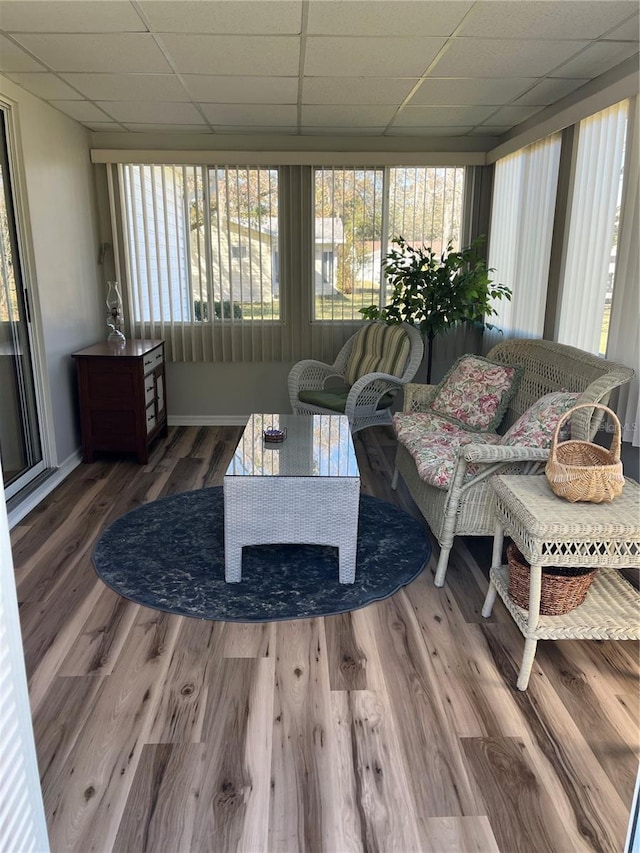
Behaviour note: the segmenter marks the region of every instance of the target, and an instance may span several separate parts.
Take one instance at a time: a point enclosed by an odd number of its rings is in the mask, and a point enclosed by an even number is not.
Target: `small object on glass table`
[[[287,433],[286,428],[280,429],[271,427],[263,430],[263,436],[265,443],[275,443],[273,444],[282,443],[286,439]]]

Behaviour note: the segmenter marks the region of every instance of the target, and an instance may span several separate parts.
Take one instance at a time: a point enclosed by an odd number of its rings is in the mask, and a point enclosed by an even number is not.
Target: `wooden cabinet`
[[[149,445],[159,434],[167,435],[166,385],[165,376],[164,342],[160,340],[130,340],[122,346],[105,341],[72,354],[77,366],[84,462],[92,462],[96,451],[134,452],[141,464],[147,463]]]

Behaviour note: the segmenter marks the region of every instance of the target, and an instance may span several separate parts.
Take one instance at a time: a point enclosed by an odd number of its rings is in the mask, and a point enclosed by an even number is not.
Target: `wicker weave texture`
[[[596,406],[607,413],[614,425],[614,433],[609,450],[590,441],[574,440],[559,442],[560,430],[563,424],[574,412],[591,406],[583,404],[572,408],[560,420],[555,430],[545,471],[548,480],[552,489],[555,494],[572,502],[583,501],[598,503],[611,500],[621,494],[624,482],[620,457],[621,443],[621,429],[619,419],[611,409],[603,405]]]
[[[581,605],[584,601],[598,569],[568,568],[558,568],[554,567],[542,570],[540,606],[540,615],[563,615]],[[529,609],[530,567],[513,543],[507,547],[508,569],[508,595],[520,608]]]
[[[345,408],[345,415],[349,418],[352,434],[369,426],[391,424],[391,414],[388,408],[378,409],[378,405],[382,397],[389,393],[394,394],[413,379],[422,361],[424,349],[422,337],[418,329],[408,324],[401,324],[410,344],[409,354],[403,373],[399,377],[377,372],[367,374],[356,381],[351,388]],[[355,334],[345,343],[332,365],[309,359],[299,362],[291,369],[288,379],[288,390],[292,411],[297,414],[322,414],[328,412],[324,408],[301,402],[299,396],[300,391],[324,389],[330,379],[344,383],[347,366],[354,344]]]
[[[497,473],[537,473],[547,458],[549,452],[523,446],[473,445],[461,448],[456,468],[447,492],[421,481],[411,457],[402,446],[397,447],[396,470],[401,474],[411,494],[441,546],[435,582],[440,587],[444,582],[449,555],[455,535],[492,535],[494,527],[491,492],[488,486],[488,476]],[[490,359],[506,364],[523,366],[524,372],[518,391],[511,401],[503,425],[504,430],[511,425],[536,401],[551,391],[566,390],[581,393],[578,403],[595,403],[606,402],[611,391],[633,377],[633,371],[625,366],[610,362],[573,347],[547,341],[514,340],[500,343],[487,354]],[[571,418],[572,436],[589,441],[595,434],[602,412],[590,407],[574,413]],[[427,411],[436,387],[414,384],[405,386],[404,411]],[[473,461],[481,464],[479,473],[468,482],[464,482],[468,464]]]
[[[355,579],[360,487],[360,476],[331,476],[327,475],[301,476],[278,475],[276,468],[271,476],[246,476],[241,473],[246,466],[241,463],[237,466],[230,465],[223,479],[224,506],[225,581],[238,583],[242,577],[242,547],[252,545],[287,543],[320,544],[338,548],[339,568],[339,582],[352,584]],[[294,423],[288,422],[288,442],[313,441],[304,420],[290,417]],[[346,417],[333,414],[332,418],[343,421],[344,432],[353,452],[352,438],[349,432]],[[251,417],[245,431],[249,431],[256,416]],[[244,433],[237,448],[242,453]],[[251,433],[248,444],[250,449],[255,439]],[[306,456],[313,457],[310,445]],[[304,447],[297,448],[304,452]]]
[[[616,571],[625,567],[640,567],[640,486],[630,479],[626,483],[623,495],[611,504],[575,504],[564,501],[552,493],[545,477],[497,476],[491,481],[495,497],[496,522],[493,558],[495,562],[490,572],[490,582],[482,613],[486,617],[490,615],[496,596],[500,596],[526,640],[517,686],[521,690],[527,689],[538,639],[640,639],[640,593]],[[540,615],[542,568],[548,565],[578,567],[597,566],[598,570],[584,603],[565,614],[556,616]],[[519,607],[508,594],[509,567],[498,565],[504,532],[509,534],[530,565],[529,580],[529,611]]]
[[[640,640],[640,621],[638,617],[640,606],[640,593],[614,569],[602,569],[597,572],[585,601],[581,606],[561,616],[539,616],[537,625],[532,631],[528,626],[528,611],[518,606],[508,595],[508,566],[491,568],[490,580],[494,583],[501,598],[523,635],[538,640],[586,639],[613,640]]]

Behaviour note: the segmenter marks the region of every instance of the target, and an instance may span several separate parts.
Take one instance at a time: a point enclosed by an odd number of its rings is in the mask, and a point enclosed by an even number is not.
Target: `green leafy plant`
[[[494,284],[489,276],[494,270],[488,269],[480,251],[485,237],[479,237],[466,247],[454,252],[452,242],[440,256],[428,247],[415,248],[407,244],[403,236],[391,240],[399,249],[392,249],[384,258],[384,269],[387,281],[392,287],[392,294],[388,304],[383,307],[372,305],[359,310],[367,320],[382,320],[390,324],[408,323],[419,328],[427,343],[427,383],[431,382],[433,343],[436,336],[465,323],[488,329],[496,328],[486,319],[498,313],[491,301],[511,298],[511,289],[502,284]]]

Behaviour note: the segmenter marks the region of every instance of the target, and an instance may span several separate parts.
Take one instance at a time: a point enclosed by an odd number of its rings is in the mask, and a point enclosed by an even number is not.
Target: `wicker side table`
[[[499,475],[492,478],[496,524],[489,587],[482,611],[484,617],[490,616],[497,594],[501,597],[525,639],[525,648],[517,685],[519,690],[527,690],[538,639],[640,639],[640,593],[618,573],[617,569],[640,566],[640,486],[627,478],[622,494],[609,504],[570,503],[554,495],[545,476]],[[584,604],[561,616],[545,616],[539,614],[542,566],[599,567]],[[508,566],[501,565],[504,533],[509,534],[531,566],[528,611],[519,607],[508,595]]]

